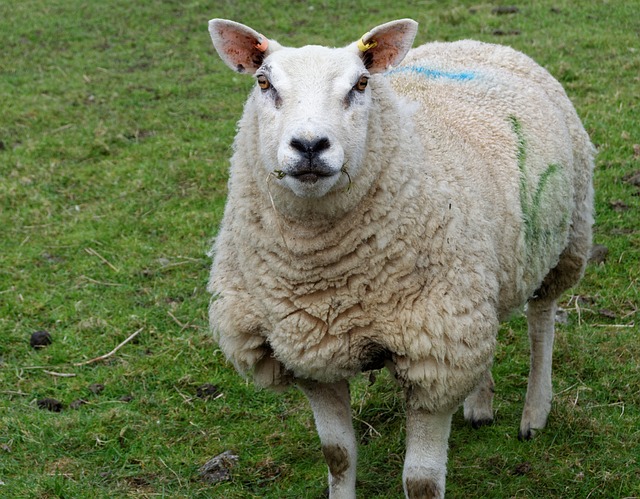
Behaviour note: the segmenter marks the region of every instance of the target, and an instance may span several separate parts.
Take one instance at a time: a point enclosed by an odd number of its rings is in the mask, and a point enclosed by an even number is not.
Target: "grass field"
[[[556,396],[548,427],[529,443],[516,440],[528,369],[526,325],[521,314],[502,327],[494,372],[497,384],[495,425],[474,431],[456,414],[452,431],[447,489],[448,497],[593,498],[640,497],[640,222],[640,4],[639,0],[517,2],[518,12],[501,14],[493,8],[504,3],[341,1],[158,1],[0,0],[0,498],[152,497],[323,498],[326,470],[306,400],[294,390],[281,395],[257,391],[238,377],[215,346],[207,329],[208,247],[222,215],[231,142],[252,79],[231,73],[214,54],[206,28],[208,18],[225,17],[248,24],[285,44],[348,44],[373,26],[395,18],[412,17],[421,23],[417,42],[466,38],[508,44],[534,57],[564,84],[599,151],[595,182],[597,193],[596,243],[609,249],[605,259],[589,266],[584,282],[562,299],[568,320],[557,327],[554,382]],[[352,401],[360,443],[359,498],[400,498],[404,440],[402,399],[384,372],[372,386],[364,377],[355,381]],[[224,451],[231,451],[228,480],[210,484],[201,477],[199,467]],[[38,350],[29,345],[33,331],[49,331],[53,343]],[[93,361],[138,331],[138,336],[104,359]]]

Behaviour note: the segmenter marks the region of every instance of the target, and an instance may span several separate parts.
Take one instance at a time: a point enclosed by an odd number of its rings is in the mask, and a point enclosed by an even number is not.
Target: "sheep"
[[[465,419],[475,427],[492,422],[493,380],[490,373],[499,323],[526,303],[531,350],[530,374],[519,434],[525,440],[545,426],[552,398],[551,363],[556,303],[561,293],[578,282],[584,271],[591,242],[594,148],[562,86],[527,56],[507,47],[471,41],[430,43],[411,50],[418,24],[408,18],[379,25],[345,48],[314,46],[288,48],[248,27],[230,20],[212,19],[208,25],[213,44],[221,59],[234,71],[254,76],[256,83],[247,100],[234,142],[226,208],[213,250],[213,262],[208,288],[212,295],[208,316],[217,344],[240,374],[252,377],[256,386],[279,390],[295,384],[309,399],[327,466],[331,498],[355,498],[357,451],[349,398],[349,380],[362,371],[388,367],[401,387],[406,398],[406,455],[402,476],[407,498],[444,497],[448,441],[453,412],[463,404]]]

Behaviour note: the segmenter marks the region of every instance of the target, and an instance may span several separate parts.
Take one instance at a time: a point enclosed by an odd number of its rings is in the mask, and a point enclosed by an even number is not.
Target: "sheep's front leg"
[[[551,408],[552,394],[552,358],[554,338],[554,327],[556,304],[554,300],[533,300],[529,302],[527,311],[528,327],[531,353],[530,358],[530,369],[525,403],[520,426],[519,439],[529,439],[533,437],[536,429],[544,428]]]
[[[445,412],[436,414],[430,413],[422,409],[413,408],[409,405],[407,409],[406,448],[406,453],[403,476],[403,481],[406,497],[410,499],[444,498],[448,442],[452,416],[452,412]]]
[[[357,462],[357,448],[351,413],[349,386],[347,381],[342,381],[330,384],[299,380],[298,385],[308,398],[313,412],[317,430],[320,438],[323,453],[329,469],[329,490],[331,499],[355,499],[356,468]]]

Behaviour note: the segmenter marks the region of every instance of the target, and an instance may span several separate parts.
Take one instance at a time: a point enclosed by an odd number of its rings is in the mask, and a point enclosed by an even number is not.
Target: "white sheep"
[[[418,26],[412,19],[384,23],[343,49],[314,46],[286,48],[246,26],[216,18],[208,24],[214,46],[225,63],[237,72],[254,75],[256,84],[247,101],[234,144],[227,205],[217,239],[209,289],[214,294],[210,307],[210,323],[219,346],[240,373],[251,374],[257,386],[276,388],[296,384],[309,398],[328,468],[331,498],[355,498],[357,449],[351,418],[348,380],[361,371],[387,366],[406,392],[407,438],[403,482],[407,498],[444,496],[448,440],[452,414],[464,400],[464,417],[475,426],[491,422],[493,382],[490,372],[499,322],[526,302],[531,344],[531,371],[519,436],[526,438],[545,426],[551,403],[551,358],[557,297],[582,277],[591,241],[593,147],[561,85],[531,59],[509,48],[471,41],[426,44],[410,51]]]

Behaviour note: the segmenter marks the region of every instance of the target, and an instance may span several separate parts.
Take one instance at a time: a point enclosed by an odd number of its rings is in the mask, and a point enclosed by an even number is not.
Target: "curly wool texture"
[[[411,50],[402,65],[370,80],[374,103],[369,117],[367,154],[362,169],[350,189],[334,190],[319,200],[301,199],[265,179],[260,162],[260,127],[257,119],[255,93],[248,99],[234,145],[226,210],[217,240],[209,290],[215,295],[210,306],[210,323],[221,349],[240,373],[253,373],[257,384],[270,387],[288,383],[291,376],[328,382],[351,377],[386,355],[394,363],[396,378],[416,395],[413,403],[433,412],[457,406],[491,365],[499,322],[537,291],[564,251],[576,255],[578,267],[583,268],[588,247],[576,247],[572,226],[576,220],[591,222],[591,176],[593,148],[561,86],[531,59],[506,47],[464,41],[450,44],[430,44]]]

